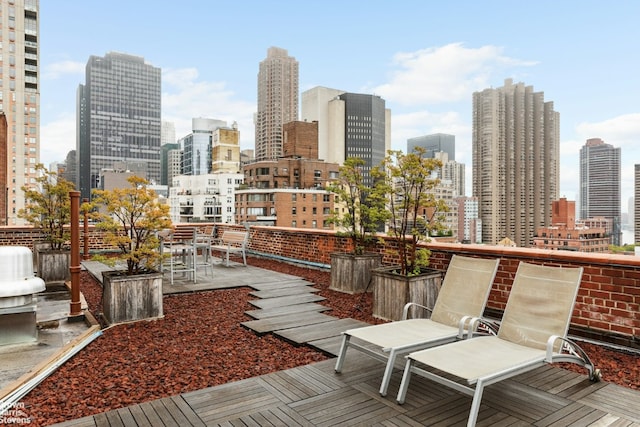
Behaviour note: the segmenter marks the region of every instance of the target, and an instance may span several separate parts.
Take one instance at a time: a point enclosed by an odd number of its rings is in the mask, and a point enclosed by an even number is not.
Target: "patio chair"
[[[588,370],[590,380],[597,382],[601,373],[595,369],[585,352],[567,338],[567,332],[582,274],[583,268],[565,268],[536,265],[520,262],[497,334],[460,341],[408,354],[407,360],[397,400],[400,404],[404,403],[411,375],[417,374],[473,397],[467,426],[475,426],[484,388],[489,385],[537,368],[547,363],[558,362],[574,362]],[[429,369],[417,366],[425,365]]]
[[[347,330],[343,334],[343,340],[335,368],[336,373],[341,372],[346,356],[347,349],[351,347],[386,363],[386,367],[380,388],[380,394],[385,397],[397,356],[463,338],[465,334],[471,327],[472,319],[482,316],[499,263],[499,259],[484,259],[453,255],[442,283],[435,305],[432,309],[409,302],[404,308],[403,319],[389,323]],[[407,319],[409,308],[414,305],[421,307],[432,313],[430,318]]]
[[[163,237],[161,249],[161,253],[168,252],[168,261],[170,273],[170,282],[173,286],[174,280],[174,276],[178,274],[187,274],[192,277],[193,283],[196,283],[196,241],[197,231],[195,227],[179,227],[169,232],[169,234]]]

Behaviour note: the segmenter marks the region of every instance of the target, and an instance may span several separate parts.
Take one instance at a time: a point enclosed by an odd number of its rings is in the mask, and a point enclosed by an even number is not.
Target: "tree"
[[[71,218],[71,212],[69,192],[74,190],[74,184],[61,177],[55,172],[50,171],[42,164],[38,164],[34,167],[39,176],[35,178],[36,186],[22,186],[21,188],[24,193],[26,202],[25,207],[18,212],[18,216],[25,219],[36,228],[40,228],[45,234],[45,239],[50,245],[50,250],[59,250],[69,243],[70,233],[67,227]]]
[[[388,217],[388,213],[385,209],[385,200],[379,192],[375,192],[366,186],[362,169],[365,164],[363,159],[354,157],[346,158],[344,163],[339,170],[339,179],[331,184],[327,189],[337,195],[336,204],[343,203],[347,211],[343,214],[335,210],[327,221],[347,230],[344,234],[352,240],[352,246],[354,254],[362,254],[371,237],[377,229]]]
[[[92,207],[99,209],[92,211],[91,217],[98,221],[96,228],[105,231],[105,242],[118,248],[120,252],[118,259],[126,261],[127,266],[126,275],[143,273],[157,268],[161,261],[159,249],[160,245],[159,232],[172,226],[169,214],[169,206],[158,202],[156,194],[152,189],[148,188],[149,182],[141,177],[132,176],[127,179],[130,186],[126,188],[109,190],[93,190],[94,197],[91,203]]]
[[[379,197],[385,197],[390,217],[388,233],[395,240],[401,267],[399,273],[403,275],[418,275],[422,267],[428,266],[430,253],[426,248],[417,248],[419,242],[429,242],[429,235],[443,231],[443,213],[449,210],[444,200],[436,198],[435,190],[440,181],[433,173],[443,165],[438,159],[424,158],[425,150],[419,147],[410,154],[405,154],[398,150],[390,150],[380,166],[373,168],[371,177],[379,183],[372,190]]]

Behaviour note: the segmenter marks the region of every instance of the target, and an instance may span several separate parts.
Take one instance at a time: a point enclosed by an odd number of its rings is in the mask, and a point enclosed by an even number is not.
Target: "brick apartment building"
[[[608,236],[604,227],[589,227],[582,224],[576,224],[575,215],[575,201],[567,201],[565,197],[552,202],[552,219],[551,226],[538,228],[536,234],[533,239],[534,247],[541,249],[562,250],[584,252],[609,252],[610,237]]]

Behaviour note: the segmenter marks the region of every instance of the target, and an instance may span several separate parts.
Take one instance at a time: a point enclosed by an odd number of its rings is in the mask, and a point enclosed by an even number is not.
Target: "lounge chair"
[[[592,381],[599,380],[599,371],[595,369],[588,357],[576,344],[567,339],[567,332],[582,275],[582,268],[563,268],[536,265],[520,262],[497,335],[483,336],[456,342],[409,354],[407,360],[397,400],[400,404],[404,403],[412,372],[474,397],[473,399],[467,425],[475,426],[484,388],[489,385],[553,362],[572,362],[586,368]],[[467,385],[450,377],[444,378],[444,373],[466,381]]]
[[[386,367],[380,389],[380,394],[385,397],[397,356],[463,338],[466,330],[470,328],[471,319],[482,316],[500,259],[482,259],[454,255],[450,262],[433,309],[411,303],[404,307],[402,320],[343,331],[343,340],[335,368],[336,373],[341,373],[346,356],[347,349],[351,347],[386,363]],[[431,312],[430,318],[407,319],[408,310],[412,305],[416,305]],[[351,341],[354,337],[358,342]]]

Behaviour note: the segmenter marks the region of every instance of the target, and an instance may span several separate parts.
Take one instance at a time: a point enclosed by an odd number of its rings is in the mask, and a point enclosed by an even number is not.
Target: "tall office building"
[[[227,121],[204,118],[192,118],[192,133],[180,139],[180,144],[183,149],[183,156],[182,173],[185,175],[202,175],[211,173],[212,169],[212,145],[214,132],[218,129],[227,127]]]
[[[450,182],[453,188],[454,197],[465,196],[465,164],[459,163],[450,159],[447,152],[441,151],[434,153],[434,158],[442,162],[442,166],[437,173],[438,178],[444,182]]]
[[[559,183],[559,113],[554,110],[552,101],[544,102],[544,92],[534,92],[533,87],[521,83],[513,84],[512,79],[506,79],[503,87],[486,89],[473,94],[473,131],[472,140],[473,162],[473,196],[478,198],[480,218],[482,222],[482,242],[495,245],[506,237],[522,247],[529,247],[533,243],[532,239],[537,228],[550,225],[552,201],[558,199]]]
[[[375,95],[351,93],[320,87],[316,87],[302,94],[303,101],[302,114],[304,121],[318,121],[318,157],[328,162],[342,164],[348,157],[357,157],[364,160],[363,173],[367,182],[371,168],[380,164],[390,147],[390,134],[391,112],[386,106],[385,100]]]
[[[176,144],[176,139],[175,124],[172,122],[165,121],[161,121],[161,146],[167,144]]]
[[[91,56],[86,66],[86,83],[79,85],[77,97],[77,144],[79,183],[82,197],[90,197],[91,189],[100,188],[100,177],[102,169],[112,169],[115,162],[126,162],[145,163],[147,172],[147,179],[158,184],[161,179],[160,151],[161,129],[161,70],[145,62],[144,58],[121,53],[109,52],[103,57]]]
[[[430,158],[435,158],[435,153],[442,152],[447,153],[449,161],[455,161],[455,136],[449,134],[438,133],[407,139],[407,153],[411,153],[416,147],[420,147],[426,150],[425,155]]]
[[[288,56],[287,50],[275,47],[270,47],[267,54],[267,58],[260,62],[258,77],[258,95],[257,112],[255,118],[255,157],[258,161],[276,159],[282,155],[282,124],[298,120],[299,63],[294,57]]]
[[[7,185],[2,187],[2,191],[8,199],[3,216],[8,216],[3,223],[10,225],[23,224],[24,220],[17,217],[18,212],[25,207],[24,193],[21,186],[35,184],[36,173],[35,165],[40,162],[40,89],[39,81],[40,73],[39,0],[1,0],[0,5],[0,53],[2,60],[0,64],[0,110],[6,114],[7,128],[6,175]]]
[[[599,138],[592,138],[587,140],[585,145],[580,149],[580,218],[585,219],[599,217],[607,218],[612,223],[612,244],[621,245],[621,150],[606,143]]]

